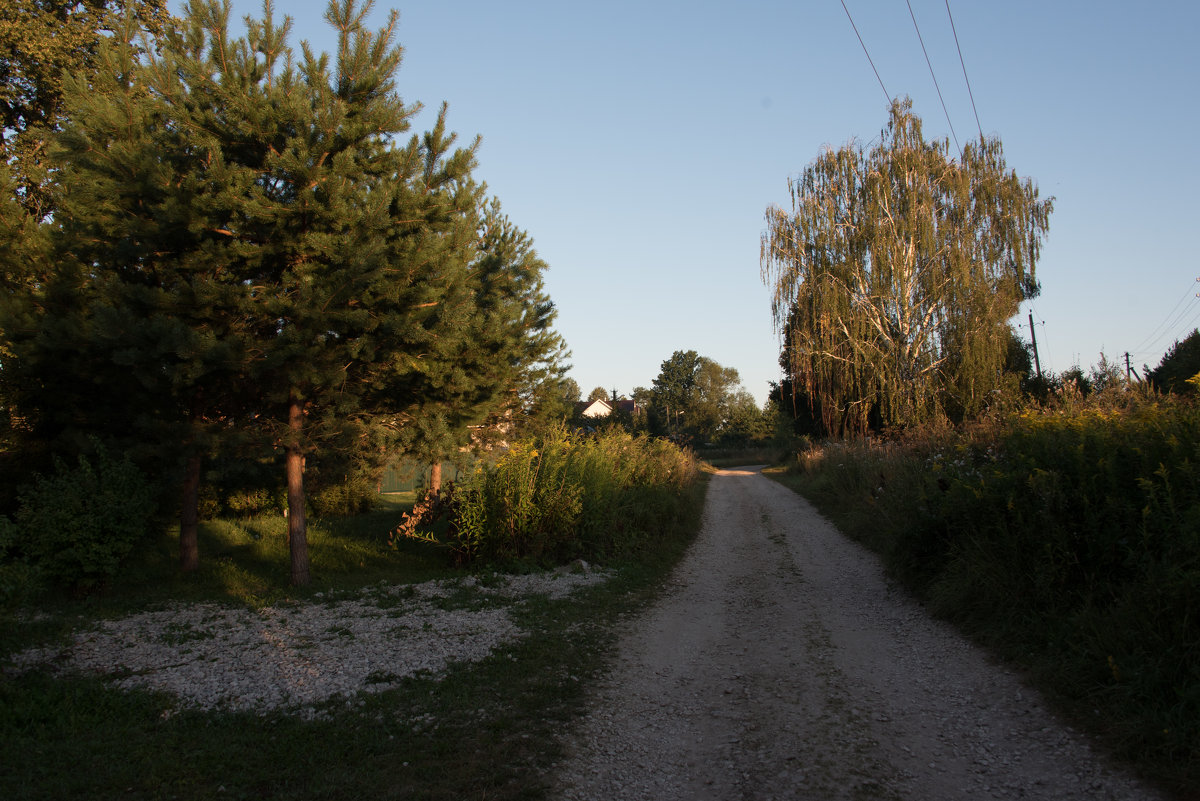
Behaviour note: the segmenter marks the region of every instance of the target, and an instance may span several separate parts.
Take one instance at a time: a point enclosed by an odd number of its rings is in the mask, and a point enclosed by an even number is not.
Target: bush
[[[459,561],[531,561],[544,564],[562,563],[577,558],[600,561],[629,556],[644,547],[652,547],[657,534],[669,529],[697,476],[695,457],[668,442],[628,434],[621,429],[611,428],[592,436],[556,429],[533,441],[514,445],[492,468],[481,467],[456,490],[451,506],[449,544]]]
[[[938,612],[1035,670],[1061,699],[1104,720],[1104,733],[1121,755],[1156,764],[1147,769],[1178,785],[1200,781],[1200,516],[1200,407],[1182,400],[1132,392],[1103,391],[1047,410],[1027,411],[991,429],[906,439],[899,443],[824,449],[824,456],[805,455],[804,488],[849,532],[879,550],[891,570]]]
[[[19,537],[17,527],[7,517],[0,515],[0,606],[21,598],[36,584],[36,571],[27,561],[15,552]]]
[[[280,493],[261,488],[232,491],[225,496],[223,506],[231,514],[240,518],[248,518],[272,512],[279,513],[281,508]],[[221,504],[217,504],[217,509],[209,514],[209,518],[217,516],[220,512]]]
[[[81,456],[76,468],[69,468],[60,460],[56,460],[56,470],[53,476],[40,476],[19,492],[20,505],[16,517],[16,546],[52,581],[85,590],[110,580],[138,541],[147,536],[149,523],[155,511],[155,494],[152,486],[136,466],[126,458],[115,460],[97,443],[94,459]]]
[[[357,470],[338,483],[319,487],[308,496],[308,505],[312,514],[317,518],[349,517],[370,511],[379,500],[378,479],[364,470]]]

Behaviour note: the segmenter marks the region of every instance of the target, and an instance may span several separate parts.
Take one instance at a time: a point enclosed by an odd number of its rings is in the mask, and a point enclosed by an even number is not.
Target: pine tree
[[[469,272],[469,286],[473,300],[460,349],[446,363],[448,368],[424,392],[425,406],[405,450],[431,465],[430,489],[440,489],[441,463],[460,454],[473,438],[475,446],[488,447],[495,436],[504,439],[519,435],[546,392],[563,394],[559,387],[567,371],[565,343],[552,327],[557,311],[544,290],[542,274],[548,268],[534,251],[532,239],[502,213],[499,200],[493,198],[482,207],[477,218],[477,241]]]
[[[489,422],[493,428],[509,428],[514,436],[539,423],[539,417],[563,408],[554,400],[566,395],[563,385],[569,366],[565,361],[569,355],[565,341],[552,327],[558,311],[545,291],[543,274],[549,268],[534,250],[532,238],[503,214],[499,200],[493,198],[481,216],[479,256],[471,268],[476,283],[478,313],[473,341],[487,342],[496,374],[491,378],[499,392],[500,405],[490,410]]]
[[[27,480],[30,471],[50,469],[49,451],[57,448],[73,459],[72,450],[87,438],[78,435],[87,420],[100,420],[100,414],[86,414],[107,399],[79,395],[80,375],[73,367],[87,368],[88,339],[76,314],[78,295],[60,285],[52,288],[51,214],[55,203],[55,183],[48,172],[53,134],[64,122],[63,91],[69,76],[90,80],[97,74],[96,51],[108,34],[129,25],[151,32],[160,32],[168,19],[164,0],[94,0],[86,3],[58,0],[12,0],[0,4],[0,156],[4,202],[0,217],[0,453],[22,453],[21,460],[4,460],[17,469],[0,473],[0,502],[9,502],[16,487]],[[60,337],[74,346],[53,364],[31,364],[39,339]],[[59,400],[73,393],[85,404],[70,411],[64,402],[55,409],[42,409],[41,399]],[[111,429],[118,431],[124,406],[119,408]],[[56,308],[54,320],[44,316],[48,305]]]
[[[467,275],[479,189],[471,180],[475,149],[455,149],[442,113],[434,130],[397,145],[417,107],[404,104],[393,87],[402,49],[394,43],[395,12],[379,32],[363,27],[372,3],[333,0],[324,15],[339,35],[335,57],[304,50],[298,59],[287,43],[291,20],[275,21],[269,1],[262,20],[249,20],[244,39],[230,39],[228,3],[192,2],[180,29],[168,31],[159,54],[138,56],[128,40],[111,44],[122,85],[86,98],[79,91],[64,138],[63,162],[76,187],[64,233],[93,282],[98,304],[136,322],[102,339],[132,364],[158,366],[194,454],[203,452],[202,426],[217,424],[252,434],[282,450],[286,478],[293,583],[309,582],[304,480],[305,459],[319,451],[369,449],[415,424],[427,390],[449,371],[474,308]]]

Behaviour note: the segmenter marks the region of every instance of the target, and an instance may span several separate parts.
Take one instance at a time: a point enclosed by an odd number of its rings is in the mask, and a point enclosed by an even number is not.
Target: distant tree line
[[[770,401],[761,408],[751,393],[744,388],[736,369],[723,366],[693,350],[679,350],[661,363],[660,371],[650,387],[635,387],[630,398],[618,395],[616,391],[597,387],[588,394],[587,401],[605,400],[614,409],[604,422],[618,424],[629,430],[668,438],[689,447],[701,447],[706,445],[743,446],[766,443],[774,438],[777,426],[776,405]],[[637,414],[631,414],[620,407],[622,399],[636,402]],[[586,425],[597,422],[577,419],[577,424]]]
[[[443,105],[430,131],[410,133],[419,105],[402,101],[394,83],[403,52],[395,39],[396,13],[377,31],[364,26],[370,2],[331,0],[324,16],[338,36],[334,54],[292,48],[289,18],[247,18],[245,36],[231,36],[229,3],[193,0],[180,20],[166,14],[164,0],[119,0],[81,4],[37,0],[0,9],[0,119],[3,126],[0,213],[3,271],[0,304],[0,513],[13,511],[17,486],[61,455],[70,459],[103,443],[171,486],[180,523],[180,564],[185,571],[198,565],[197,529],[207,488],[280,488],[286,495],[294,583],[308,582],[306,511],[322,490],[351,483],[368,486],[396,452],[440,465],[490,425],[514,433],[570,414],[565,342],[552,328],[556,311],[543,286],[544,261],[475,175],[477,142],[459,146]]]

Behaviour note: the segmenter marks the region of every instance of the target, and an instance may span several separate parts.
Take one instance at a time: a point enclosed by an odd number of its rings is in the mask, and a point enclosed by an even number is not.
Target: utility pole
[[[1031,334],[1031,339],[1036,370],[1039,381],[1042,379],[1042,371],[1040,365],[1040,361],[1038,352],[1032,312],[1030,312],[1028,316]]]
[[[1126,363],[1127,375],[1127,383],[1131,383],[1131,375],[1137,375],[1136,369],[1132,368],[1130,360],[1131,354],[1127,351],[1124,355]],[[1141,381],[1140,375],[1137,380]]]

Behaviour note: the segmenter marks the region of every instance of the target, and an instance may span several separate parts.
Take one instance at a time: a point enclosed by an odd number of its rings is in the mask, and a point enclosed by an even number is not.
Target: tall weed
[[[455,491],[446,541],[460,563],[481,560],[508,562],[527,561],[542,564],[562,563],[577,558],[600,561],[627,556],[652,544],[656,533],[669,527],[697,476],[695,457],[669,443],[612,429],[590,436],[558,428],[532,441],[516,444],[492,467],[481,467]]]
[[[879,551],[891,571],[942,614],[1034,670],[1058,696],[1078,710],[1123,754],[1175,785],[1200,785],[1200,407],[1173,399],[1126,393],[1088,399],[1070,398],[1051,409],[1027,410],[1002,422],[961,431],[925,431],[893,441],[817,447],[799,457],[794,470],[799,488],[837,519],[842,528]]]

